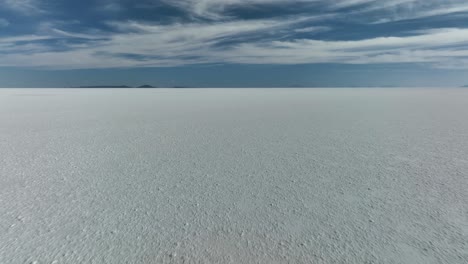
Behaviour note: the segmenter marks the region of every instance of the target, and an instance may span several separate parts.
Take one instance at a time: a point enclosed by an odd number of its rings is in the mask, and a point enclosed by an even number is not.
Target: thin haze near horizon
[[[94,85],[133,85],[150,84],[158,86],[233,87],[331,86],[460,86],[468,84],[468,4],[463,0],[194,0],[85,0],[81,1],[11,0],[0,0],[0,87],[60,87]]]

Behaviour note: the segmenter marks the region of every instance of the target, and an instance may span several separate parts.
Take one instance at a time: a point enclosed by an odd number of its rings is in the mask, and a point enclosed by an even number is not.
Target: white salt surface
[[[373,263],[468,263],[468,90],[454,89],[156,89],[147,90],[1,89],[0,97],[0,263]]]

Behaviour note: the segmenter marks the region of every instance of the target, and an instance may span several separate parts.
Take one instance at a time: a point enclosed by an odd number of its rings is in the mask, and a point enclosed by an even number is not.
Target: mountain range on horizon
[[[145,85],[138,86],[136,87],[124,85],[100,85],[84,86],[72,87],[75,88],[159,88],[154,86],[153,86],[145,84]]]
[[[137,86],[119,85],[102,85],[80,86],[75,86],[70,88],[119,88],[123,89],[128,88],[126,89],[133,88],[145,88],[149,89],[154,88],[195,88],[191,86],[180,86],[160,87],[146,84],[144,85]],[[285,86],[285,88],[397,88],[400,86],[390,85],[382,85],[376,86],[368,85],[360,86],[356,85],[342,86],[308,86],[295,84],[293,85]],[[463,86],[458,86],[461,88],[468,88],[468,85],[461,85]],[[235,88],[233,87],[225,87],[228,88]],[[220,87],[218,88],[222,88],[224,87]],[[251,88],[255,88],[257,87],[253,87]]]

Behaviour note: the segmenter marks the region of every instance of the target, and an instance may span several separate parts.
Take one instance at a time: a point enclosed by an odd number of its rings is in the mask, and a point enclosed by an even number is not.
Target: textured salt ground
[[[216,89],[157,90],[3,89],[0,94],[0,263],[425,263],[468,263],[468,90],[454,89]]]

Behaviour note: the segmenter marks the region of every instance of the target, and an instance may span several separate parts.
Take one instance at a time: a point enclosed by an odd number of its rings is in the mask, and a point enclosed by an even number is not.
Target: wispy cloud
[[[206,24],[197,23],[164,25],[146,24],[132,21],[128,22],[110,22],[109,25],[121,31],[121,33],[111,35],[100,41],[90,43],[78,44],[72,43],[67,45],[68,51],[56,51],[52,49],[38,53],[24,54],[22,49],[17,55],[12,49],[8,55],[0,56],[0,65],[44,66],[42,65],[74,67],[120,67],[153,65],[160,66],[188,63],[195,63],[210,62],[211,60],[200,58],[200,54],[209,54],[211,49],[218,50],[217,44],[223,41],[249,34],[279,30],[286,28],[293,24],[302,22],[307,18],[295,18],[288,20],[260,20],[240,21]],[[56,29],[51,29],[47,32],[54,32],[54,35],[36,36],[24,36],[12,38],[0,38],[0,42],[14,44],[20,50],[21,42],[26,45],[25,41],[34,42],[45,39],[76,38],[97,39],[103,36],[79,35]],[[136,57],[143,58],[139,60],[130,59]]]
[[[303,63],[323,63],[327,62],[355,64],[386,63],[426,63],[435,64],[446,63],[454,59],[468,56],[468,29],[453,29],[423,32],[419,35],[404,37],[385,37],[353,41],[331,41],[301,40],[281,42],[276,41],[266,43],[242,44],[234,48],[233,52],[234,56],[228,56],[227,61],[241,63],[267,63],[271,64],[286,63],[294,64]]]
[[[248,9],[258,6],[262,6],[282,5],[286,6],[294,4],[309,4],[315,7],[319,7],[322,12],[332,13],[341,10],[354,7],[355,9],[349,11],[349,15],[357,17],[361,19],[368,17],[369,13],[374,15],[369,17],[369,23],[378,24],[436,16],[464,13],[468,14],[468,5],[465,0],[360,0],[262,0],[180,0],[176,1],[170,0],[161,0],[168,4],[177,7],[194,16],[215,20],[232,19],[232,15],[229,11],[233,8],[241,8]],[[371,17],[378,16],[382,18],[376,20]]]
[[[120,1],[112,0],[100,0],[99,2],[98,0],[98,5],[96,6],[96,10],[100,11],[111,12],[119,12],[124,10],[124,8],[121,4]]]
[[[308,27],[298,28],[293,31],[300,33],[307,33],[318,32],[322,32],[331,30],[331,28],[330,27],[322,26],[310,26],[312,27]]]
[[[446,2],[434,1],[431,6],[426,4],[432,2],[428,1],[424,3],[419,1],[415,1],[413,2],[404,2],[397,5],[393,7],[396,9],[391,12],[385,17],[384,17],[372,23],[378,24],[399,21],[419,19],[431,17],[449,15],[464,14],[468,16],[468,4],[464,2],[452,3],[454,2]],[[360,11],[368,12],[373,9]]]
[[[223,13],[228,9],[234,7],[248,7],[253,5],[270,4],[279,4],[299,2],[303,2],[316,1],[314,0],[288,0],[290,1],[282,0],[182,0],[178,1],[168,0],[162,0],[166,3],[180,8],[196,16],[214,19],[219,19],[224,17]]]
[[[292,29],[307,31],[315,29],[297,27],[309,18],[292,18],[284,20],[265,19],[211,23],[196,23],[163,25],[144,23],[134,21],[124,22],[109,22],[110,26],[121,32],[106,36],[70,33],[59,29],[51,29],[48,36],[26,36],[11,38],[0,38],[0,43],[10,48],[9,53],[0,55],[0,66],[38,66],[77,68],[148,67],[206,63],[284,64],[325,63],[367,64],[372,63],[425,63],[433,65],[458,65],[452,61],[468,57],[468,29],[454,28],[408,32],[409,36],[401,37],[381,37],[350,41],[299,39],[280,41],[276,40],[281,33],[287,34]],[[56,50],[40,43],[42,40],[61,39],[84,39],[90,42],[66,42],[66,50]],[[245,40],[223,45],[219,44],[240,38]],[[265,37],[251,40],[252,36],[265,34]],[[25,54],[25,47],[30,49]]]
[[[21,13],[28,15],[43,13],[45,12],[42,8],[39,1],[37,0],[0,0],[0,4],[3,8],[12,10]]]
[[[161,67],[179,65],[207,63],[284,64],[323,63],[362,64],[385,63],[422,63],[436,67],[465,67],[468,56],[468,28],[429,28],[422,30],[405,29],[391,34],[384,32],[347,39],[341,36],[315,39],[318,32],[325,33],[334,32],[336,25],[328,22],[333,19],[342,19],[348,15],[357,17],[361,25],[372,26],[377,16],[382,15],[381,23],[434,16],[468,12],[468,5],[458,0],[439,1],[435,0],[335,0],[331,1],[319,0],[181,0],[177,1],[161,0],[166,4],[184,11],[193,16],[192,20],[183,22],[177,20],[164,23],[129,19],[100,22],[108,31],[89,31],[64,29],[58,24],[47,22],[39,23],[34,34],[0,37],[0,66],[67,68]],[[244,19],[234,16],[229,10],[233,8],[247,8],[259,5],[287,5],[292,3],[310,4],[321,8],[319,14],[307,15],[303,12],[296,14]],[[27,12],[34,7],[40,9],[40,2],[31,0],[0,0],[15,12]],[[114,11],[124,10],[123,1],[101,0],[100,4]],[[345,29],[353,31],[352,24]],[[374,12],[372,16],[363,15]]]

